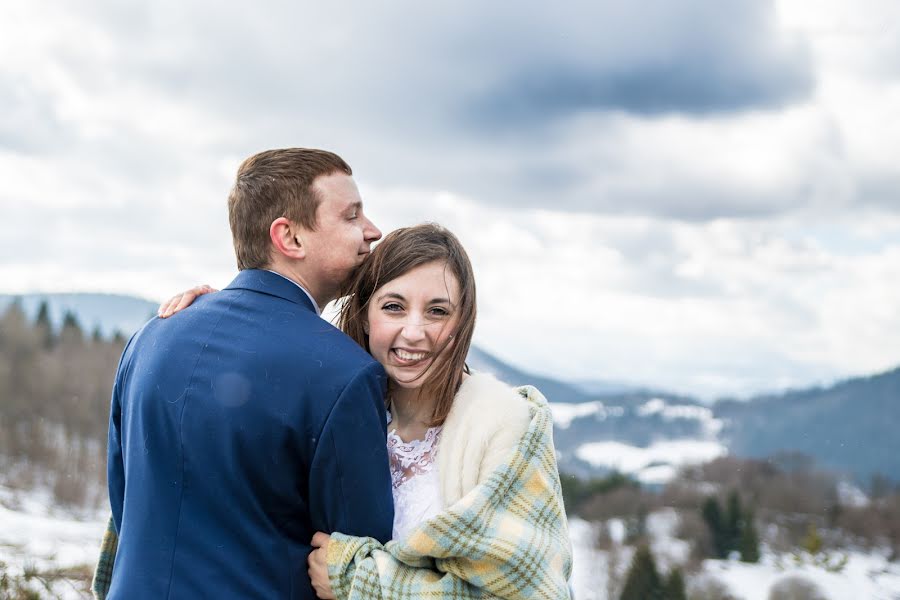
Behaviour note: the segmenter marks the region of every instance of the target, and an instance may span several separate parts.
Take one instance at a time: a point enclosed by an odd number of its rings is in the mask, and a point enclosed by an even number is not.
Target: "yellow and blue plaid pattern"
[[[110,518],[101,543],[100,556],[94,575],[92,583],[92,592],[94,597],[98,600],[105,600],[111,583],[112,574],[118,542],[118,537],[112,516]]]
[[[517,390],[530,404],[532,422],[504,464],[497,468],[489,478],[439,515],[423,523],[402,539],[389,541],[384,547],[373,539],[333,534],[328,550],[329,576],[338,600],[417,600],[426,598],[456,600],[495,598],[557,600],[569,598],[568,578],[571,572],[572,558],[552,436],[553,422],[547,401],[534,387],[526,386]]]

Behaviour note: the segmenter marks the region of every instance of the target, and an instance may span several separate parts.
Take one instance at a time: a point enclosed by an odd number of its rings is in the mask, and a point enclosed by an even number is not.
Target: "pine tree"
[[[687,600],[686,588],[684,579],[681,570],[677,567],[673,567],[665,581],[663,589],[663,598],[666,600]]]
[[[55,339],[52,324],[50,319],[48,302],[45,300],[41,302],[35,322],[36,328],[42,339],[42,344],[44,349],[51,349],[55,343]]]
[[[732,490],[728,498],[724,527],[724,538],[723,543],[726,557],[731,551],[738,550],[740,544],[743,515],[739,496],[736,490]]]
[[[64,315],[63,322],[59,337],[62,344],[73,345],[80,344],[83,340],[83,331],[74,313],[70,311],[66,311]]]
[[[726,558],[728,550],[726,542],[725,525],[723,521],[722,512],[719,503],[715,497],[708,497],[704,503],[702,509],[702,516],[709,529],[712,542],[712,552],[714,558]]]
[[[652,555],[648,547],[642,544],[636,551],[627,575],[625,584],[619,600],[664,600],[662,583]]]
[[[745,514],[741,531],[739,548],[741,561],[751,563],[757,563],[760,559],[759,541],[754,522],[753,513],[749,511]]]

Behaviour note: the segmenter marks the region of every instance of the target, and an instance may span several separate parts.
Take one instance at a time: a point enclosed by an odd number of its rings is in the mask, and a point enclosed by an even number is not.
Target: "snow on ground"
[[[672,405],[659,398],[652,398],[637,409],[637,414],[641,416],[659,415],[665,420],[669,421],[677,419],[690,419],[700,421],[707,435],[713,437],[719,434],[723,426],[723,422],[715,418],[713,412],[710,408],[696,405]]]
[[[598,534],[598,527],[593,524],[578,518],[572,518],[569,522],[569,529],[573,550],[573,570],[571,582],[576,600],[606,600],[607,594],[608,553],[596,550],[595,544]]]
[[[581,403],[571,403],[551,402],[550,405],[553,419],[556,426],[562,429],[568,428],[575,419],[584,417],[594,415],[596,420],[604,420],[610,416],[617,417],[623,416],[625,408],[617,406],[607,406],[602,402],[596,401]]]
[[[881,555],[852,552],[847,555],[848,561],[841,573],[834,573],[813,565],[808,561],[799,567],[794,564],[791,557],[785,557],[780,561],[771,554],[766,553],[759,564],[749,564],[736,561],[708,560],[704,562],[704,570],[726,585],[742,600],[767,600],[772,585],[784,578],[792,576],[802,577],[816,584],[829,600],[900,600],[900,565],[890,563]]]
[[[580,446],[575,453],[577,457],[595,466],[612,469],[635,476],[638,480],[648,483],[664,483],[673,477],[679,467],[696,464],[701,464],[727,454],[727,449],[720,442],[691,439],[676,439],[656,442],[647,447],[639,447],[613,441],[592,442]]]
[[[106,515],[102,512],[94,513],[85,518],[61,511],[53,506],[50,494],[45,492],[32,492],[24,494],[0,485],[0,562],[4,562],[12,575],[20,575],[27,568],[34,567],[41,571],[60,568],[94,564],[97,560],[99,544],[106,525]],[[63,584],[53,589],[64,598],[82,598],[86,597],[69,584]]]
[[[687,575],[688,581],[712,577],[725,585],[737,600],[767,600],[772,586],[786,577],[800,576],[819,586],[828,600],[900,600],[900,564],[890,562],[880,553],[847,552],[847,565],[839,572],[832,572],[814,565],[812,559],[807,556],[798,567],[792,555],[776,555],[764,548],[760,564],[743,563],[736,560],[704,560],[701,572]],[[609,573],[609,561],[614,555],[618,567],[615,571],[620,582],[624,580],[634,550],[620,544],[624,537],[625,526],[621,519],[611,519],[604,524],[590,523],[578,518],[571,518],[570,531],[573,545],[574,565],[572,582],[576,600],[611,600],[608,595]],[[690,550],[688,543],[675,537],[678,521],[677,513],[672,509],[663,509],[648,515],[646,527],[658,569],[664,573],[674,566],[681,565],[687,561]],[[605,527],[614,543],[612,552],[595,548],[601,526]]]

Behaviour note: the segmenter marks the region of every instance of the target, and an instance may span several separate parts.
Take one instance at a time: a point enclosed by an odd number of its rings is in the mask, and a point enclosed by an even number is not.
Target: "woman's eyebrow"
[[[395,292],[386,292],[386,293],[379,295],[375,302],[379,302],[385,299],[389,298],[398,300],[405,301],[405,297]]]

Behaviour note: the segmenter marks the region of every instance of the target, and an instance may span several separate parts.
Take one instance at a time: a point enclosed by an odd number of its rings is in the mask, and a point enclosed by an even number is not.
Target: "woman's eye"
[[[448,316],[449,312],[447,309],[439,307],[434,307],[428,312],[434,316],[441,317]]]
[[[402,311],[402,306],[397,303],[389,303],[382,306],[382,310],[389,312],[398,312]]]

